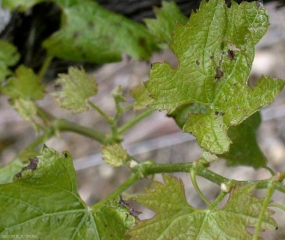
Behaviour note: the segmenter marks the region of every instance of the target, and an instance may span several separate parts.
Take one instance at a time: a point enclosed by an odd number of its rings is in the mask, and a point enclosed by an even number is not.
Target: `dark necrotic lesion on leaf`
[[[217,66],[216,69],[216,77],[214,78],[219,79],[222,77],[223,77],[224,74],[221,70],[220,66]]]
[[[228,52],[228,59],[230,60],[234,60],[234,52],[233,51],[229,49]]]
[[[22,170],[15,175],[18,179],[19,178],[22,176],[22,172],[26,171],[27,170],[35,170],[37,168],[38,162],[38,158],[36,157],[28,159],[30,160],[30,161],[29,165],[23,168],[22,169]]]
[[[120,200],[119,201],[119,206],[123,207],[129,210],[131,216],[136,217],[134,218],[138,218],[139,214],[141,214],[141,212],[134,209],[133,209],[129,203],[123,199],[122,195],[119,195]]]

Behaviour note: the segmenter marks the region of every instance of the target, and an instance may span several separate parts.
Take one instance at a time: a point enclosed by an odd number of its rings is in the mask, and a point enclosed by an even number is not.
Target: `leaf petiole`
[[[210,203],[209,201],[202,192],[199,187],[196,180],[196,174],[195,167],[196,163],[194,163],[192,168],[190,170],[190,174],[192,182],[193,185],[196,191],[200,197],[208,206],[211,205],[211,201]]]
[[[221,191],[218,196],[213,203],[211,203],[207,209],[210,210],[212,210],[216,208],[217,206],[224,198],[228,193],[223,191]]]
[[[52,55],[47,55],[41,68],[38,74],[39,79],[42,81],[46,72],[48,69],[52,61],[53,57]]]
[[[95,110],[104,118],[108,121],[109,124],[113,123],[114,120],[103,112],[99,107],[89,100],[88,99],[88,104]]]
[[[153,113],[154,111],[151,109],[149,109],[145,111],[138,115],[122,126],[118,129],[118,133],[121,134],[125,132],[138,123],[138,122],[142,120]]]
[[[112,193],[102,200],[92,206],[93,211],[94,210],[99,209],[104,206],[107,202],[113,199],[122,193],[136,182],[139,178],[137,174],[132,174],[123,184]]]
[[[254,240],[258,240],[259,238],[259,234],[262,229],[262,225],[267,208],[270,202],[272,196],[275,190],[274,185],[273,187],[272,182],[270,182],[267,189],[267,193],[265,198],[264,199],[261,212],[260,213],[257,224],[255,229],[254,234],[252,239]]]

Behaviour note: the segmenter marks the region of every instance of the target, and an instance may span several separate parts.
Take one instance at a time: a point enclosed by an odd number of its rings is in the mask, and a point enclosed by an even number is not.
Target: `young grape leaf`
[[[175,2],[167,2],[163,1],[162,4],[162,8],[159,9],[155,8],[155,12],[157,17],[157,19],[144,19],[145,22],[151,34],[157,38],[160,42],[165,42],[170,43],[171,41],[171,34],[173,33],[175,26],[177,23],[186,24],[188,20],[181,12],[179,8],[177,6]]]
[[[52,94],[56,97],[56,101],[61,107],[69,109],[74,113],[80,112],[88,110],[88,107],[86,103],[89,97],[93,96],[97,94],[97,85],[95,81],[94,77],[88,76],[84,70],[85,69],[81,69],[70,67],[68,70],[68,74],[59,74],[59,78],[56,81],[56,85],[63,85],[62,90]]]
[[[133,226],[135,221],[134,217],[128,215],[128,210],[118,206],[118,202],[111,202],[98,209],[94,207],[88,207],[82,200],[78,194],[77,189],[75,172],[70,154],[65,151],[61,157],[54,149],[44,148],[41,155],[33,159],[27,167],[23,168],[21,172],[17,173],[12,183],[0,185],[0,202],[1,208],[0,215],[0,219],[6,219],[0,223],[0,235],[36,235],[38,239],[94,239],[98,240],[109,239],[130,239],[124,234],[128,229]]]
[[[24,120],[28,122],[32,122],[37,113],[37,108],[36,104],[32,101],[30,100],[26,100],[22,98],[18,98],[10,100],[10,104],[13,106],[16,111]]]
[[[103,160],[108,164],[114,167],[117,167],[122,166],[125,161],[127,161],[128,157],[128,155],[125,149],[119,144],[113,144],[111,145],[104,145],[102,146],[102,150]]]
[[[15,65],[18,61],[20,57],[16,47],[10,43],[6,41],[0,40],[0,82],[5,80],[7,76],[11,75],[12,73],[12,71],[7,67]]]
[[[189,114],[189,120],[184,127],[184,131],[192,133],[197,139],[200,146],[213,153],[221,154],[228,151],[231,141],[226,133],[231,125],[238,125],[249,116],[263,107],[270,104],[285,84],[282,80],[262,77],[253,88],[248,87],[247,82],[254,56],[254,48],[256,44],[266,32],[268,27],[268,18],[265,8],[255,3],[244,2],[239,5],[233,1],[230,8],[227,8],[223,0],[211,0],[207,2],[203,0],[197,13],[192,14],[189,22],[184,26],[177,26],[170,46],[180,62],[177,69],[172,68],[169,63],[154,63],[150,75],[150,79],[146,83],[146,87],[154,99],[151,105],[154,108],[161,110],[167,109],[170,114],[178,107],[187,104],[196,102],[208,108],[207,113],[203,114]]]
[[[149,97],[149,93],[143,84],[140,84],[131,89],[130,93],[131,95],[136,101],[134,105],[134,109],[137,110],[143,109],[146,108],[149,103],[151,103],[152,99],[153,98]]]
[[[24,12],[35,5],[41,2],[43,2],[46,0],[28,0],[24,1],[20,0],[3,0],[2,7],[5,8],[9,8],[11,10],[15,10],[17,9],[19,11]]]
[[[125,102],[127,101],[125,97],[124,98],[124,93],[122,88],[120,84],[119,86],[118,86],[112,90],[112,96],[117,104],[122,103],[120,102]]]
[[[44,87],[41,83],[39,78],[38,77],[33,71],[33,70],[22,65],[17,68],[15,72],[15,76],[11,77],[8,82],[7,85],[2,87],[1,89],[2,93],[3,93],[13,99],[20,99],[29,100],[42,99],[44,95],[45,92]]]
[[[252,195],[251,194],[255,187],[254,185],[241,186],[231,189],[229,198],[226,204],[221,209],[196,209],[189,205],[185,197],[184,188],[182,181],[168,175],[163,175],[165,185],[156,181],[154,184],[154,189],[147,190],[145,194],[138,197],[136,201],[141,204],[155,211],[156,215],[151,219],[138,222],[135,227],[128,231],[128,234],[131,235],[133,240],[158,239],[183,239],[192,240],[221,239],[230,240],[235,239],[252,240],[252,235],[246,230],[249,226],[253,227],[257,224],[262,207],[263,199]],[[276,222],[270,217],[273,212],[267,209],[262,224],[262,229],[276,229]]]
[[[220,157],[224,158],[229,166],[243,165],[250,166],[257,168],[265,166],[267,161],[258,144],[256,137],[256,132],[261,122],[260,112],[256,112],[240,124],[236,126],[231,126],[228,131],[228,135],[232,143],[228,152],[218,155]],[[207,110],[204,105],[194,103],[192,104],[184,105],[177,108],[169,116],[173,117],[179,127],[182,128],[188,120],[190,113],[201,114],[207,113]]]
[[[118,14],[112,13],[102,7],[97,3],[93,1],[86,1],[67,7],[60,1],[53,1],[60,4],[63,7],[64,21],[60,30],[53,35],[43,43],[49,54],[65,59],[80,61],[86,61],[99,63],[103,63],[121,60],[121,55],[125,53],[136,59],[148,59],[153,51],[157,49],[156,43],[154,41],[152,36],[142,24],[136,23]]]

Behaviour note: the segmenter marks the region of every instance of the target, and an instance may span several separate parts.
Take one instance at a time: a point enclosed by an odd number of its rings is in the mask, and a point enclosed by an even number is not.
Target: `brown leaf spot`
[[[224,74],[223,73],[220,68],[220,66],[216,67],[216,78],[221,79],[219,78],[223,77]]]
[[[234,60],[234,52],[232,50],[228,50],[228,59],[230,60]]]

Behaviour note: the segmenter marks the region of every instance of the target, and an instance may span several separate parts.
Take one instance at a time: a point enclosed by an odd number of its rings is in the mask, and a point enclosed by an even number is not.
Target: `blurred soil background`
[[[181,132],[173,120],[167,117],[165,112],[155,112],[127,132],[123,144],[139,161],[152,160],[158,163],[184,162],[196,160],[201,155],[201,150],[191,135]],[[68,150],[72,154],[77,172],[79,192],[84,201],[91,205],[103,198],[113,191],[129,177],[130,171],[125,168],[111,168],[102,161],[100,153],[100,144],[92,140],[73,133],[61,133],[59,137],[48,140],[46,145],[59,151]],[[262,75],[285,79],[285,8],[276,9],[277,3],[270,3],[265,5],[269,12],[271,25],[267,34],[256,47],[256,55],[252,70],[251,81],[255,81]],[[142,82],[147,81],[150,68],[149,62],[137,62],[126,57],[120,62],[101,66],[90,74],[95,76],[99,90],[98,95],[90,99],[112,116],[114,112],[114,103],[110,93],[116,86],[121,85],[129,101],[132,101],[129,94],[130,88]],[[281,172],[285,171],[285,91],[283,90],[273,104],[262,110],[263,122],[258,132],[258,141],[264,153],[268,158],[268,165],[275,171]],[[33,127],[25,122],[9,105],[7,97],[0,95],[0,165],[3,166],[7,164],[36,137]],[[92,110],[84,113],[73,115],[69,111],[59,108],[48,94],[43,101],[39,101],[39,105],[51,112],[55,116],[64,118],[82,125],[93,127],[102,130],[108,131],[108,126],[102,117]],[[224,160],[211,164],[210,169],[226,177],[239,180],[262,179],[270,177],[269,171],[263,169],[257,170],[247,167],[236,167],[228,168]],[[205,207],[193,188],[188,174],[173,174],[183,180],[185,184],[185,195],[192,206],[201,208]],[[274,208],[275,213],[274,217],[279,224],[279,229],[272,233],[263,235],[266,240],[285,239],[285,213],[280,210]],[[219,187],[199,177],[198,184],[211,202],[219,194]],[[173,65],[177,65],[177,59],[169,50],[153,54],[151,63],[167,61]],[[149,180],[145,179],[140,181],[128,190],[129,194],[138,193],[148,186]],[[132,203],[138,209],[143,212],[140,216],[141,220],[152,216],[153,212],[142,208]],[[279,203],[285,205],[285,195],[277,192],[274,195],[274,200]],[[121,123],[125,122],[137,113],[130,111],[121,118]],[[162,181],[161,175],[156,175],[155,180]],[[53,89],[53,83],[48,83],[48,89]],[[6,19],[0,17],[0,22]],[[263,192],[258,190],[257,194]]]

